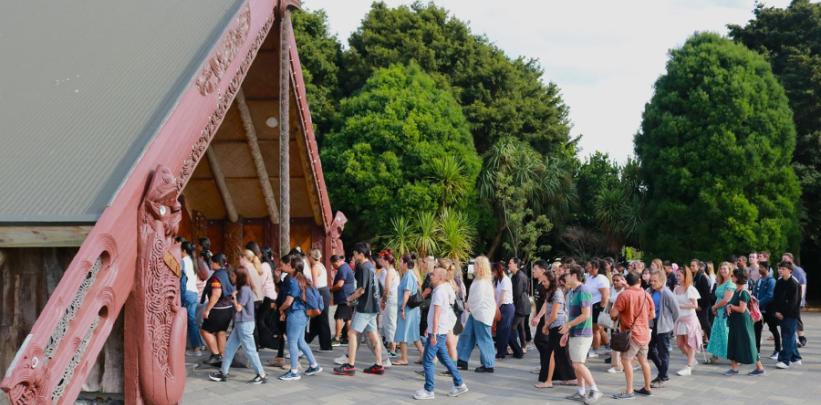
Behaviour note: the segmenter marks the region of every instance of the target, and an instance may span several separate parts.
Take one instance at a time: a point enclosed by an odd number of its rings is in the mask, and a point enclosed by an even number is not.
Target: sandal
[[[555,387],[552,385],[554,384],[549,384],[545,382],[543,383],[538,383],[534,384],[534,387],[538,389],[546,389]]]
[[[391,363],[393,364],[391,365],[396,366],[409,366],[409,363],[407,362],[397,362],[395,361]]]

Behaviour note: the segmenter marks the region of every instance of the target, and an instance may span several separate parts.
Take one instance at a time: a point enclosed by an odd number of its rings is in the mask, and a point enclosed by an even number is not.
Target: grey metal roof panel
[[[50,0],[0,1],[0,223],[95,222],[110,202],[149,143],[175,106],[182,92],[194,78],[205,59],[244,2],[240,0]]]

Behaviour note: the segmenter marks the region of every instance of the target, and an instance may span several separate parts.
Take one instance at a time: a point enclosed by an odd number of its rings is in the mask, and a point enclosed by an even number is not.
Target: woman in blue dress
[[[715,364],[721,358],[727,358],[727,348],[729,331],[727,321],[727,315],[725,307],[731,299],[735,290],[735,286],[731,278],[731,273],[732,265],[728,262],[723,262],[720,266],[717,281],[717,286],[715,290],[716,303],[712,307],[712,311],[715,315],[711,331],[709,342],[706,350],[712,355],[709,364]]]
[[[420,330],[420,307],[411,308],[407,306],[410,297],[416,294],[419,288],[419,282],[414,269],[416,259],[414,254],[406,254],[402,256],[400,268],[401,279],[398,289],[398,311],[396,331],[394,341],[400,344],[400,355],[399,359],[393,362],[393,366],[405,366],[409,364],[408,357],[408,344],[411,343],[415,345],[421,355],[424,350],[421,343]]]

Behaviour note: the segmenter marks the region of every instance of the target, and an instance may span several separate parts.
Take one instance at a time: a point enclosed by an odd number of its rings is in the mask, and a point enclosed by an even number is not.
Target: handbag
[[[613,322],[608,312],[604,311],[602,311],[599,315],[597,320],[596,320],[598,325],[603,327],[607,329],[612,329],[613,327]]]
[[[422,296],[420,289],[417,288],[417,292],[409,297],[406,306],[410,308],[416,308],[420,306],[424,301],[424,299]]]
[[[748,310],[752,319],[754,323],[762,321],[762,314],[760,310],[758,299],[752,296],[751,299]]]
[[[628,352],[630,345],[630,341],[632,333],[632,329],[641,314],[642,314],[645,300],[646,300],[646,295],[641,295],[642,300],[640,309],[631,324],[630,328],[624,331],[614,331],[610,344],[611,349],[620,352]]]

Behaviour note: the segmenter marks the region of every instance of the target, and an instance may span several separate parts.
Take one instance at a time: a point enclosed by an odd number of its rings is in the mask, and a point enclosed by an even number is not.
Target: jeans
[[[287,325],[287,335],[288,347],[290,355],[291,370],[296,373],[299,368],[299,351],[303,352],[311,368],[317,364],[310,347],[305,340],[305,332],[308,321],[308,318],[304,311],[298,310],[288,314]]]
[[[525,331],[525,324],[529,318],[527,317],[516,314],[514,314],[509,341],[511,348],[513,348],[517,346],[521,348],[526,348],[527,344],[526,336]],[[514,354],[516,353],[515,348],[514,350]]]
[[[187,338],[190,349],[197,349],[204,345],[203,344],[199,330],[199,326],[197,321],[198,297],[197,292],[191,291],[184,291],[182,295],[182,302],[187,311]]]
[[[702,309],[696,311],[697,316],[703,332],[705,336],[709,339],[709,335],[712,327],[709,315],[710,311],[709,309]]]
[[[329,320],[329,304],[331,299],[328,287],[318,288],[318,291],[322,297],[325,304],[323,309],[319,316],[310,319],[310,331],[306,339],[307,342],[312,342],[315,337],[319,337],[320,348],[323,350],[331,350],[331,336]]]
[[[461,386],[463,383],[460,372],[453,362],[448,353],[446,341],[447,339],[447,334],[436,335],[436,343],[434,346],[430,340],[432,333],[426,339],[423,357],[423,366],[425,374],[425,380],[424,389],[429,392],[433,392],[435,387],[435,371],[434,358],[438,358],[439,362],[444,365],[451,374],[453,378],[454,386]]]
[[[658,378],[664,380],[668,379],[669,357],[669,348],[672,332],[657,334],[654,328],[651,336],[651,340],[649,345],[648,358],[654,363],[658,370]]]
[[[459,336],[457,346],[458,359],[468,363],[474,347],[478,345],[480,354],[480,360],[483,367],[490,368],[495,368],[495,351],[491,334],[491,327],[480,322],[474,319],[472,315],[469,315],[463,331]]]
[[[225,352],[222,362],[221,370],[223,374],[227,374],[234,357],[241,344],[247,357],[251,360],[258,375],[264,376],[265,372],[260,361],[253,335],[256,324],[252,321],[234,322],[234,327],[227,341]]]
[[[515,309],[513,304],[505,304],[500,306],[501,318],[497,325],[496,336],[496,347],[497,351],[496,355],[498,358],[502,358],[506,357],[508,344],[513,350],[514,356],[519,357],[523,355],[521,347],[517,344],[517,339],[511,340],[510,335],[512,332],[512,325],[514,318]]]
[[[802,359],[797,348],[796,338],[797,318],[788,318],[786,317],[781,320],[782,345],[782,349],[778,357],[778,361],[788,365],[791,363]]]
[[[765,322],[774,338],[775,352],[781,352],[781,340],[778,328],[778,321],[774,317],[774,316],[766,312],[762,312],[762,320],[754,324],[756,346],[759,353],[760,353],[761,343],[761,338],[763,327]]]

